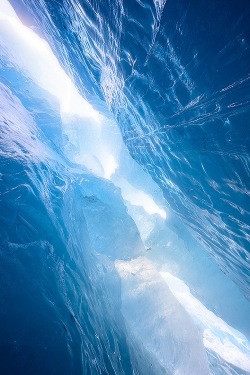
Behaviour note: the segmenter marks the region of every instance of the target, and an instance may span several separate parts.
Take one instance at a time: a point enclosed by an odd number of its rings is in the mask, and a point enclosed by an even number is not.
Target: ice
[[[0,306],[1,328],[1,355],[4,355],[2,366],[3,373],[20,374],[27,370],[27,362],[30,371],[37,374],[58,372],[77,373],[87,373],[91,367],[92,373],[127,374],[139,373],[158,374],[164,373],[163,369],[151,357],[142,344],[131,338],[132,334],[126,330],[120,308],[120,285],[112,260],[119,253],[120,257],[129,258],[144,249],[137,228],[127,212],[118,189],[111,183],[88,172],[80,166],[73,165],[49,146],[50,142],[41,134],[32,117],[8,88],[0,84],[1,164],[0,258],[1,278],[0,288],[1,296]],[[99,220],[99,230],[91,230],[91,225],[98,224],[94,220]],[[102,216],[108,209],[110,213],[110,220],[105,220],[106,215]],[[123,226],[117,227],[117,219],[122,220]],[[31,356],[35,359],[32,363],[28,362]],[[129,246],[128,241],[133,243],[134,247]]]
[[[121,277],[122,289],[122,312],[127,324],[139,340],[143,342],[147,350],[152,353],[165,369],[174,374],[209,374],[209,367],[201,336],[196,325],[192,321],[187,313],[177,301],[151,262],[145,258],[140,258],[127,262],[116,261],[116,267]]]
[[[246,372],[250,372],[250,343],[247,338],[238,331],[234,329],[227,324],[220,318],[210,311],[198,300],[194,297],[185,283],[167,272],[161,272],[160,274],[166,282],[173,294],[203,330],[203,339],[204,345],[207,349],[212,351],[219,355],[223,360]]]
[[[117,59],[133,61],[133,68],[126,80],[115,64],[115,57],[101,50],[108,42],[104,38],[98,46],[99,29],[90,21],[78,2],[71,3],[66,25],[52,28],[63,8],[57,4],[52,17],[48,19],[48,2],[23,1],[26,10],[42,15],[47,22],[43,35],[50,43],[39,36],[39,28],[29,27],[19,17],[20,4],[13,8],[7,0],[0,3],[0,197],[0,286],[1,356],[3,374],[51,374],[165,375],[240,375],[250,373],[250,306],[242,291],[232,281],[221,265],[220,247],[204,247],[203,241],[197,242],[197,229],[193,223],[203,211],[204,221],[199,229],[200,236],[208,234],[203,231],[204,222],[220,224],[222,219],[209,211],[204,200],[194,209],[189,199],[205,189],[193,176],[198,158],[192,164],[180,152],[185,133],[179,135],[177,125],[172,135],[177,152],[170,152],[167,159],[157,135],[159,129],[152,130],[153,112],[147,109],[147,92],[154,84],[154,79],[140,95],[137,105],[133,107],[127,84],[133,86],[133,80],[148,80],[147,72],[141,75],[137,69],[144,69],[153,57],[162,16],[167,5],[166,1],[153,1],[153,40],[140,67],[128,49]],[[191,96],[192,82],[171,43],[167,40],[167,51],[171,53],[172,73],[184,80]],[[90,82],[100,76],[102,96],[90,91],[81,79],[89,75]],[[83,20],[96,32],[84,35],[85,44],[79,46],[71,34],[82,35]],[[99,55],[94,64],[81,61],[87,47],[91,56]],[[74,43],[79,63],[73,63],[68,56]],[[188,190],[188,197],[182,192],[195,180],[195,191]],[[164,94],[158,88],[151,97],[152,102]],[[232,233],[228,222],[224,226],[223,238]],[[96,69],[102,58],[106,57],[101,73]],[[179,106],[178,88],[171,97]],[[163,139],[170,131],[167,125],[161,130]],[[119,12],[116,22],[126,14],[126,7]],[[116,40],[112,46],[118,54],[120,42]],[[190,169],[189,173],[180,167],[183,160]],[[181,110],[199,103],[199,97]],[[184,182],[184,188],[177,185],[179,176]],[[155,152],[159,158],[157,162],[150,158]],[[109,35],[113,43],[114,34],[110,28]],[[219,186],[209,180],[216,192]],[[232,251],[232,258],[236,259],[238,253]],[[63,27],[66,40],[60,36]],[[170,150],[171,142],[163,145]],[[187,226],[186,211],[191,225]],[[208,173],[201,162],[207,180]],[[238,192],[236,185],[226,180]],[[90,34],[95,47],[88,40]],[[140,119],[145,115],[149,123]],[[176,168],[170,168],[174,159]],[[242,231],[236,235],[242,240]],[[171,198],[167,200],[166,188]]]
[[[100,116],[87,101],[83,99],[70,79],[60,65],[57,59],[54,55],[48,43],[37,35],[34,31],[22,24],[15,12],[7,0],[1,0],[0,9],[0,39],[1,51],[15,66],[19,66],[35,83],[56,97],[60,103],[62,117],[65,115],[77,115],[97,122],[100,120]]]

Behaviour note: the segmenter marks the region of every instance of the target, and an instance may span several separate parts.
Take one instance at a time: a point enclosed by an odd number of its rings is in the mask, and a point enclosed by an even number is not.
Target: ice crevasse
[[[1,375],[39,374],[196,375],[250,375],[249,228],[249,28],[247,20],[250,10],[248,2],[219,2],[151,1],[123,0],[112,3],[99,1],[0,0],[0,341]]]

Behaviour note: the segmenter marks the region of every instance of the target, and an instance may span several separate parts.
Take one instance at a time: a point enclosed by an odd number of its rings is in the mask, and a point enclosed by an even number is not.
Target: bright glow
[[[227,362],[232,364],[246,371],[250,371],[250,344],[246,337],[238,331],[231,327],[220,318],[218,317],[204,306],[201,302],[192,295],[188,286],[181,280],[167,272],[160,272],[161,277],[165,280],[174,295],[190,315],[194,317],[204,331],[203,336],[203,340],[205,347],[215,352]]]
[[[47,42],[39,37],[34,31],[22,24],[14,10],[7,0],[1,0],[0,5],[0,40],[1,52],[16,66],[20,69],[28,76],[39,86],[54,96],[59,100],[61,115],[65,123],[71,120],[71,115],[77,115],[98,126],[103,121],[103,117],[81,96],[67,74],[65,73]],[[113,156],[98,149],[83,155],[79,154],[76,161],[84,164],[94,173],[100,175],[109,180],[115,172],[118,166]],[[128,201],[133,205],[142,206],[146,212],[151,215],[156,214],[166,220],[166,212],[157,205],[152,198],[143,191],[137,189],[124,180],[120,186],[122,192],[123,198]]]
[[[110,153],[109,155],[102,160],[102,164],[104,169],[104,176],[106,179],[110,179],[111,177],[115,172],[118,166],[114,158]]]
[[[147,213],[151,215],[156,214],[160,216],[165,220],[167,216],[165,211],[157,205],[151,196],[147,194],[143,191],[136,188],[126,181],[127,180],[122,179],[117,180],[115,182],[121,189],[122,195],[124,200],[127,201],[132,205],[137,206],[141,206]]]
[[[115,267],[121,278],[121,308],[125,321],[137,339],[143,342],[144,347],[151,353],[166,370],[166,373],[176,374],[205,375],[211,374],[208,367],[208,362],[201,336],[196,325],[188,315],[170,291],[167,285],[160,276],[158,270],[151,261],[144,257],[139,257],[130,261],[115,261]]]
[[[37,84],[43,89],[47,91],[59,100],[62,116],[66,115],[76,115],[99,122],[102,116],[81,96],[72,82],[60,65],[57,59],[53,53],[48,43],[42,39],[33,31],[22,24],[10,4],[5,0],[1,0],[0,5],[0,44],[8,59],[22,70]]]

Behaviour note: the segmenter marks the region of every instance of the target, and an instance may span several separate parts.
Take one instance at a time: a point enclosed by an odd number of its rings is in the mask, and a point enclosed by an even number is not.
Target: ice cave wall
[[[104,103],[91,94],[86,83],[87,95],[83,98],[63,71],[54,55],[44,41],[43,48],[37,48],[40,39],[32,30],[22,27],[8,2],[4,1],[0,7],[1,85],[1,263],[1,311],[4,330],[1,340],[6,374],[29,368],[37,373],[66,371],[72,373],[158,374],[163,373],[197,374],[249,373],[249,304],[240,291],[189,233],[164,198],[159,187],[131,157],[125,146],[114,118]],[[12,362],[16,355],[19,362]],[[92,106],[87,100],[91,97]]]

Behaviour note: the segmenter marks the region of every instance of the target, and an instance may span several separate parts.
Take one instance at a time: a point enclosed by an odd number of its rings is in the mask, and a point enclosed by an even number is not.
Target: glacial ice
[[[3,375],[28,373],[27,368],[34,374],[148,374],[202,375],[211,374],[250,374],[250,304],[236,285],[220,270],[215,261],[189,233],[171,209],[157,184],[129,154],[115,120],[102,101],[90,103],[79,93],[71,79],[64,71],[49,45],[31,29],[23,25],[7,0],[0,2],[0,131],[1,192],[0,310],[1,332],[0,343]],[[159,18],[165,3],[155,2]]]

